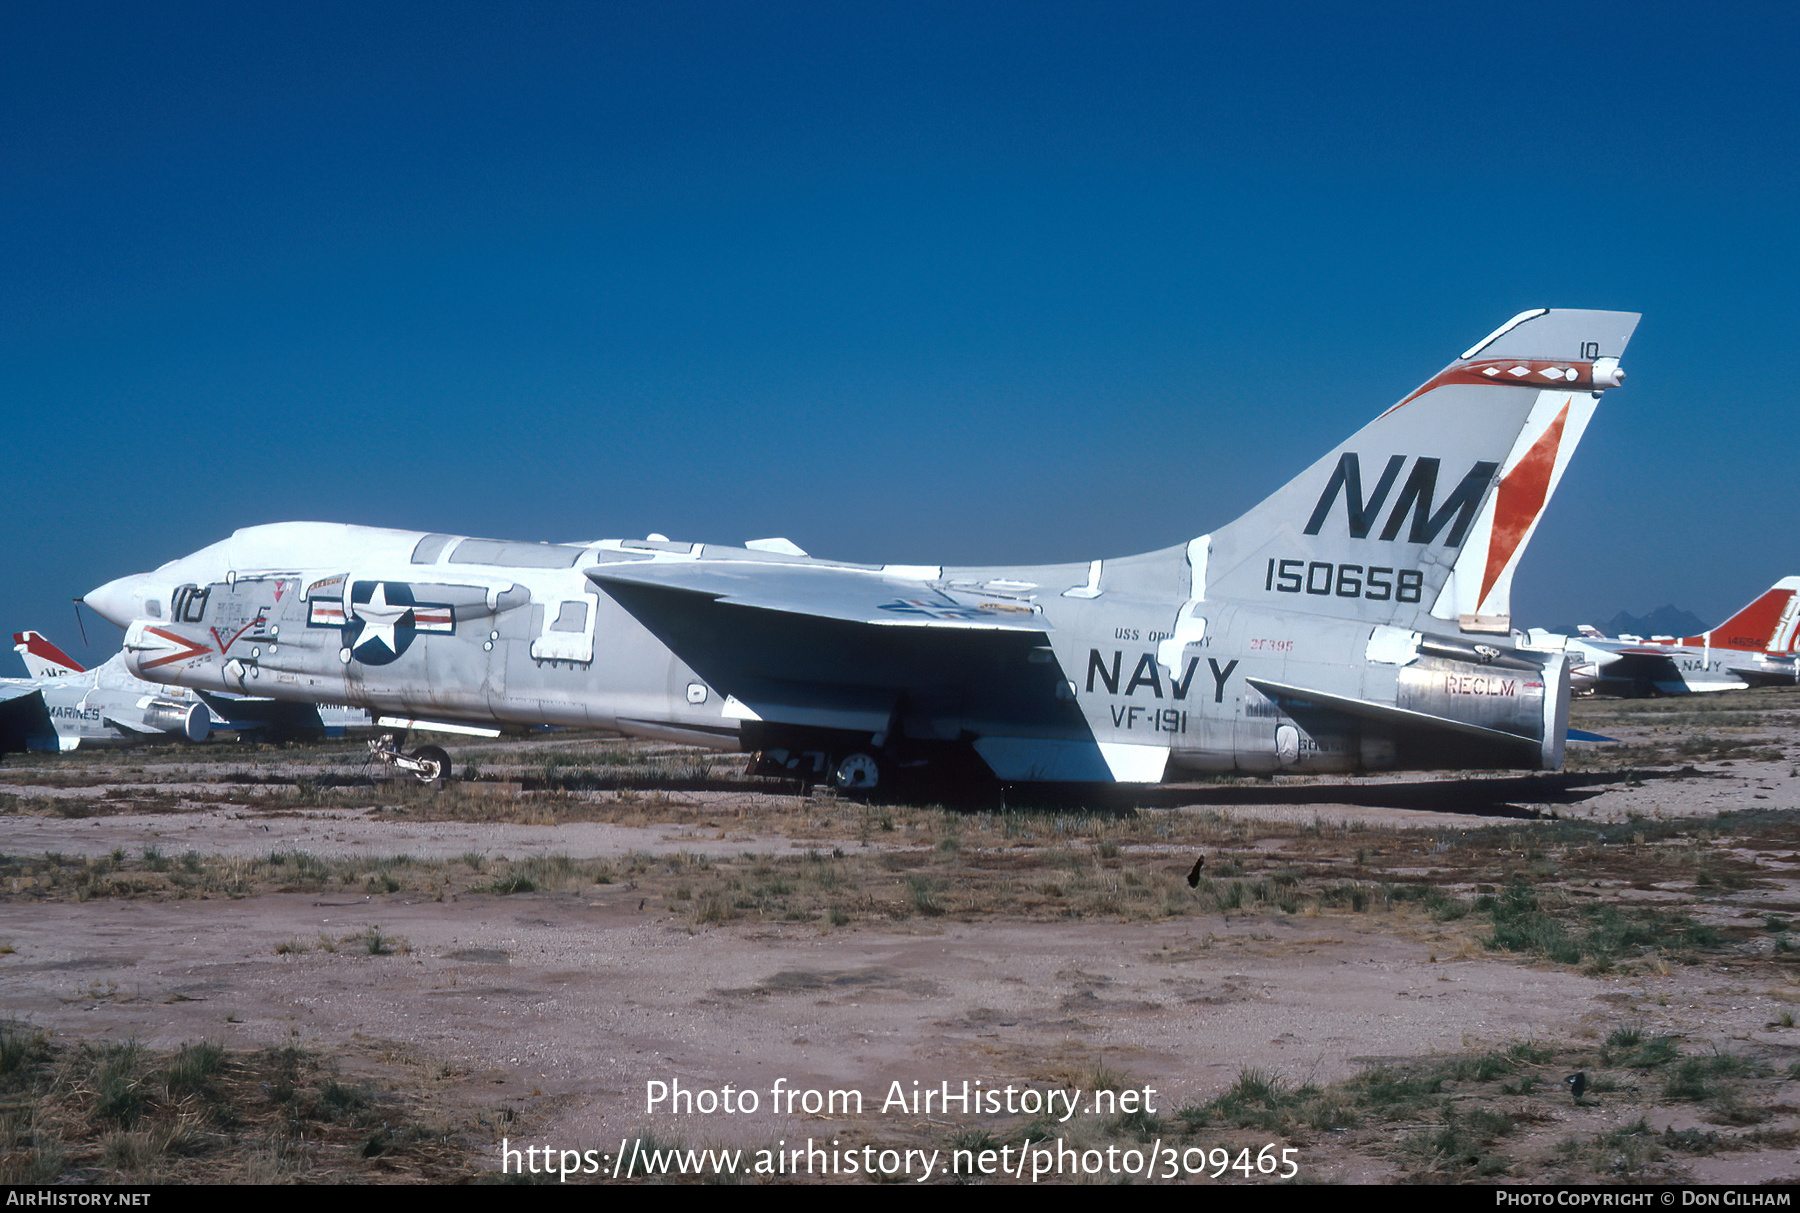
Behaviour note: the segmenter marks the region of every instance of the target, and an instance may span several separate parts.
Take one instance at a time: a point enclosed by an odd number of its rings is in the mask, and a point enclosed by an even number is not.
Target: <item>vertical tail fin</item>
[[[1207,538],[1203,594],[1261,602],[1270,606],[1420,629],[1506,634],[1510,631],[1510,589],[1513,572],[1604,390],[1623,383],[1619,361],[1640,317],[1635,313],[1537,309],[1512,319],[1241,518]]]
[[[53,678],[84,672],[84,668],[36,631],[26,631],[14,634],[15,648],[22,659],[31,678]]]
[[[1800,648],[1800,577],[1790,576],[1782,579],[1726,621],[1703,636],[1683,638],[1682,644],[1697,647],[1706,646],[1765,652],[1796,653]]]

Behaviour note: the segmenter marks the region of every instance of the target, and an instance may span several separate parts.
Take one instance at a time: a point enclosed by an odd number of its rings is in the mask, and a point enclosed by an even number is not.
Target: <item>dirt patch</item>
[[[1151,791],[1130,805],[1064,793],[978,810],[836,801],[706,768],[704,757],[596,741],[456,754],[459,769],[482,776],[436,794],[367,777],[350,748],[241,755],[192,749],[7,768],[0,810],[0,975],[8,1179],[454,1179],[498,1176],[502,1140],[639,1166],[668,1147],[769,1151],[812,1139],[842,1168],[845,1150],[940,1152],[939,1180],[956,1151],[1014,1159],[1029,1140],[1124,1155],[1174,1144],[1208,1181],[1264,1181],[1286,1148],[1299,1175],[1327,1181],[1685,1179],[1735,1183],[1791,1179],[1797,1083],[1799,777],[1782,757],[1791,697],[1757,695],[1706,708],[1705,736],[1743,739],[1725,751],[1683,753],[1689,722],[1637,706],[1580,710],[1631,746],[1562,776],[1225,782]],[[169,1082],[200,1045],[221,1051],[211,1097]],[[138,1091],[135,1119],[96,1110],[106,1065],[115,1089]],[[756,1111],[724,1110],[725,1089],[758,1094]],[[1068,1092],[1075,1111],[1045,1107],[1051,1091]],[[294,1079],[270,1077],[293,1050]]]

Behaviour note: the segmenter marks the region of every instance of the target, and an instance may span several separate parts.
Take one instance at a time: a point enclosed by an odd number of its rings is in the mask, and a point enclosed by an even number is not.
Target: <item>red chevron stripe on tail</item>
[[[84,668],[36,631],[26,631],[14,634],[15,650],[27,656],[60,668],[57,672],[78,673],[84,672]]]
[[[1497,492],[1495,514],[1480,598],[1485,599],[1545,505],[1568,412],[1566,405],[1527,453],[1503,479]]]

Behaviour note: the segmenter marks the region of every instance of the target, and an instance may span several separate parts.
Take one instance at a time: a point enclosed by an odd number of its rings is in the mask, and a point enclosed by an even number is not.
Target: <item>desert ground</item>
[[[1800,1179],[1800,814],[1800,690],[1576,705],[1576,726],[1617,740],[1576,746],[1563,773],[1213,780],[1125,793],[1017,790],[943,805],[849,800],[744,775],[741,757],[571,735],[449,746],[459,778],[429,789],[370,765],[360,741],[287,748],[210,744],[10,758],[0,770],[0,1182],[562,1182],[758,1181],[1349,1183],[1790,1183]]]

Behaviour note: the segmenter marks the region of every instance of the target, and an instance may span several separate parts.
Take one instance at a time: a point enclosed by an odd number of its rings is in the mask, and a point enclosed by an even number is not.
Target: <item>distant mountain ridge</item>
[[[1666,604],[1639,618],[1622,611],[1600,627],[1610,635],[1631,634],[1642,636],[1667,635],[1680,637],[1700,635],[1709,626],[1691,613]]]
[[[1611,638],[1627,634],[1646,638],[1659,635],[1680,637],[1701,635],[1708,625],[1689,612],[1664,604],[1641,618],[1622,611],[1609,620],[1593,624]],[[1555,626],[1549,631],[1572,636],[1577,630],[1577,624]]]

